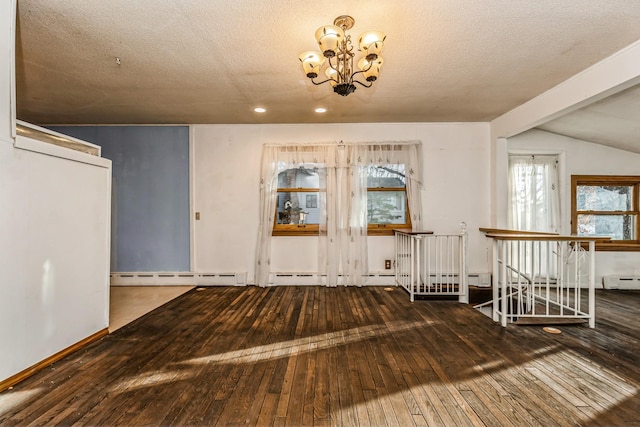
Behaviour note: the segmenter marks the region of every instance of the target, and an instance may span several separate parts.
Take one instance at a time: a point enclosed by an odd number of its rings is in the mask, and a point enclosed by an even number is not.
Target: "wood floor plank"
[[[309,345],[309,350],[306,368],[304,374],[304,388],[302,410],[302,425],[313,425],[315,417],[314,405],[315,403],[315,396],[316,388],[315,390],[317,370],[316,367],[317,352],[312,351],[312,345]]]
[[[433,399],[441,400],[446,410],[453,419],[456,425],[481,425],[482,423],[477,414],[466,402],[463,396],[445,370],[442,364],[443,360],[439,360],[433,356],[434,351],[417,352],[409,347],[407,353],[411,356],[412,362],[418,369],[416,370],[418,382],[423,383],[423,376],[432,370],[436,374],[436,378],[430,377],[429,381],[433,381],[437,384],[441,385],[437,387],[438,391]],[[447,364],[449,366],[456,365],[452,362],[456,359],[450,359]]]
[[[610,397],[606,393],[602,393],[598,390],[586,384],[580,377],[576,377],[570,369],[564,369],[569,366],[563,363],[555,364],[546,363],[537,361],[536,366],[537,375],[544,375],[544,383],[554,382],[560,387],[566,390],[572,390],[571,392],[567,391],[571,396],[575,396],[584,403],[576,405],[581,411],[586,412],[585,408],[591,408],[594,413],[601,413],[614,404],[617,400]],[[620,425],[624,424],[624,419],[616,412],[612,412],[609,416],[610,422],[615,425]]]
[[[640,425],[640,322],[640,292],[598,291],[598,328],[562,325],[562,335],[550,336],[534,325],[502,327],[466,305],[453,301],[411,301],[399,287],[389,292],[377,287],[337,288],[291,286],[272,288],[215,287],[186,293],[136,321],[39,372],[0,395],[0,426],[52,425],[145,425],[370,426],[529,425],[533,426],[614,425]]]
[[[389,411],[385,412],[381,400],[378,395],[377,390],[364,389],[363,391],[365,406],[366,404],[368,424],[362,424],[360,425],[381,426],[394,426],[398,425],[393,411]]]
[[[542,392],[531,392],[538,389],[534,379],[526,375],[515,375],[513,367],[506,366],[502,369],[495,369],[496,361],[500,360],[501,354],[490,355],[486,351],[481,342],[476,342],[473,337],[461,336],[461,340],[464,341],[469,350],[478,356],[474,365],[474,370],[483,374],[486,380],[503,398],[508,400],[513,408],[525,416],[529,415],[528,422],[532,425],[544,425],[543,420],[551,416],[556,419],[559,425],[571,425],[571,423],[564,424],[564,420],[568,418],[568,413],[562,410],[558,411],[548,403],[557,403],[552,396],[547,395],[545,399],[541,399]],[[525,399],[516,399],[520,395],[524,395]]]
[[[267,393],[262,401],[262,405],[255,425],[262,426],[271,425],[275,417],[275,411],[276,411],[279,399],[279,395],[272,393]]]
[[[324,420],[331,419],[330,402],[331,389],[330,384],[331,379],[329,369],[329,351],[325,349],[316,350],[316,369],[315,382],[313,385],[314,394],[313,399],[313,416],[314,420]]]
[[[382,343],[378,343],[378,345],[372,347],[378,371],[381,377],[383,386],[378,388],[378,393],[381,397],[383,407],[386,415],[388,411],[393,410],[393,417],[400,426],[409,426],[415,424],[415,419],[412,415],[422,415],[417,403],[410,393],[404,393],[406,390],[406,383],[402,382],[399,383],[390,365],[396,363],[387,359],[383,351]],[[426,422],[424,416],[421,421]]]
[[[434,357],[444,359],[448,352],[455,351],[458,356],[447,366],[448,370],[460,377],[463,381],[457,381],[459,389],[463,395],[473,399],[473,405],[474,411],[488,413],[501,425],[516,424],[514,425],[534,424],[534,420],[527,411],[522,408],[518,404],[514,405],[512,400],[506,398],[507,394],[499,385],[491,380],[490,376],[470,374],[469,366],[478,366],[478,362],[486,362],[487,360],[482,353],[475,351],[472,347],[468,346],[468,342],[459,338],[452,340],[453,331],[450,326],[458,321],[456,316],[451,316],[451,321],[440,328],[433,328],[431,334],[433,338],[430,350]],[[463,313],[457,310],[453,313]]]

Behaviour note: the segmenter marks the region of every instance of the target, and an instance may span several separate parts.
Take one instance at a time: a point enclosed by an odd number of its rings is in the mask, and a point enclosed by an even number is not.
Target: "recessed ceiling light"
[[[325,108],[319,107],[321,108],[316,108],[315,111],[317,113],[325,113],[327,111],[326,108]]]
[[[266,112],[266,109],[262,107],[258,107],[254,108],[254,111],[258,113],[262,113]]]

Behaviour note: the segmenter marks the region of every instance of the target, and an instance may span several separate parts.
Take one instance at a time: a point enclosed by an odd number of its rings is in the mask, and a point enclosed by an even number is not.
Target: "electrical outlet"
[[[385,268],[386,270],[390,270],[391,268],[391,260],[385,260]]]

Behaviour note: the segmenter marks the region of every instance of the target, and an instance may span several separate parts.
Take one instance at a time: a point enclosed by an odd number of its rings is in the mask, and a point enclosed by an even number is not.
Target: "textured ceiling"
[[[549,122],[537,127],[543,130],[624,150],[640,153],[640,87],[636,86]]]
[[[383,0],[329,0],[319,3],[288,0],[182,0],[18,0],[17,69],[18,118],[37,124],[111,124],[387,122],[490,121],[640,38],[640,0]],[[303,76],[297,56],[303,51],[315,49],[314,31],[342,14],[351,14],[357,22],[349,33],[355,39],[364,29],[382,29],[388,36],[382,56],[386,59],[379,79],[372,89],[361,88],[346,98],[334,94],[328,85],[314,86]],[[317,106],[329,109],[323,116],[312,112]],[[255,106],[264,106],[268,111],[262,115],[253,112]]]

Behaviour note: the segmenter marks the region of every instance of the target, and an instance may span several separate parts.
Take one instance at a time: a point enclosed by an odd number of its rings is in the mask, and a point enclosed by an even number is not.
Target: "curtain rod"
[[[332,142],[308,143],[265,143],[264,146],[269,147],[288,147],[311,146],[343,146],[366,145],[417,145],[422,143],[422,140],[397,141],[372,141],[346,142],[342,141]]]

